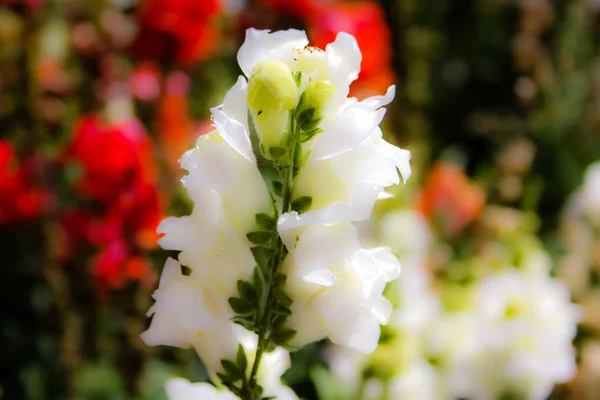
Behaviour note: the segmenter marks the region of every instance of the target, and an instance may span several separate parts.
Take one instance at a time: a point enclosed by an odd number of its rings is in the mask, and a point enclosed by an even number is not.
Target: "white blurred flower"
[[[165,390],[166,390],[169,400],[239,400],[239,398],[227,390],[217,390],[215,387],[208,383],[193,383],[181,378],[171,378],[166,384]]]
[[[445,398],[440,392],[438,371],[424,360],[420,360],[402,374],[391,379],[389,383],[389,394],[386,400],[440,400]]]
[[[583,185],[580,191],[581,201],[585,212],[595,226],[600,227],[600,162],[597,162],[588,167],[586,172]]]
[[[457,396],[481,399],[494,399],[508,391],[521,394],[531,399],[545,399],[550,393],[555,383],[563,382],[571,378],[576,370],[575,356],[572,342],[580,316],[580,310],[570,302],[570,295],[565,285],[544,274],[525,276],[515,270],[507,270],[484,279],[479,283],[474,304],[474,339],[478,348],[475,356],[462,366],[462,373],[470,377],[464,386],[465,393],[456,393]]]

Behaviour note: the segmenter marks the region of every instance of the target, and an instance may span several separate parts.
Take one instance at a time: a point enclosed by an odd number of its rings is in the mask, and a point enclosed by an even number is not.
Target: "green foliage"
[[[249,382],[246,376],[248,366],[248,362],[243,346],[239,344],[234,361],[228,360],[221,360],[221,365],[223,369],[223,372],[218,372],[217,375],[223,384],[225,386],[233,393],[239,397],[245,399],[247,398],[258,399],[262,397],[263,388],[254,382]]]

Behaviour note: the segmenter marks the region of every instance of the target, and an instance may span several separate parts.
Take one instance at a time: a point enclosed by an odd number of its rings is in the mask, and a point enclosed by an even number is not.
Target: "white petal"
[[[201,287],[197,286],[193,279],[182,275],[180,264],[169,258],[166,263],[159,287],[153,296],[156,300],[156,304],[152,307],[153,317],[150,327],[140,336],[149,346],[160,345],[168,345],[178,347],[188,347],[199,332],[213,329],[215,321],[213,316],[205,304]]]
[[[292,29],[270,33],[270,30],[258,30],[251,28],[246,31],[246,38],[237,55],[238,62],[245,76],[249,78],[255,65],[260,61],[266,59],[275,59],[290,63],[295,55],[297,50],[302,50],[308,44],[308,40],[304,31]]]
[[[324,131],[315,138],[312,155],[316,160],[326,159],[356,148],[373,132],[382,121],[386,111],[385,109],[381,109],[374,111],[370,111],[355,107],[351,107],[343,110],[334,120],[322,122],[321,127]]]
[[[218,106],[211,109],[211,113],[214,124],[220,134],[229,144],[233,148],[247,160],[251,163],[256,163],[247,129],[244,124],[235,119],[230,117],[223,111],[222,106]]]
[[[367,98],[358,103],[358,106],[362,107],[369,110],[375,110],[387,105],[391,103],[394,99],[396,90],[395,85],[391,85],[388,89],[385,95],[382,96],[380,95]]]
[[[296,274],[302,277],[309,282],[320,283],[308,278],[312,276],[322,276],[314,273],[326,273],[329,264],[333,260],[340,259],[351,259],[356,251],[360,250],[360,245],[355,227],[352,224],[348,223],[329,227],[322,225],[314,225],[310,226],[302,233],[296,246],[290,250],[293,254],[294,260],[299,269]],[[327,273],[325,277],[331,275]],[[328,286],[333,283],[331,281]]]
[[[410,163],[411,155],[410,151],[402,149],[392,145],[385,141],[383,139],[378,147],[378,150],[382,157],[386,157],[387,159],[392,160],[402,176],[404,182],[407,182],[411,175],[411,170]]]
[[[336,92],[328,102],[325,113],[335,115],[338,109],[345,104],[351,83],[358,78],[362,56],[356,40],[352,35],[342,32],[337,35],[335,42],[326,45],[327,63],[327,74],[328,78],[336,88]]]

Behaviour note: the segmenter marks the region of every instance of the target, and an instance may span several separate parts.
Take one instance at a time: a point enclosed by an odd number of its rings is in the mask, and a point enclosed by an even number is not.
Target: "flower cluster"
[[[34,185],[34,159],[29,159],[21,164],[17,161],[14,149],[11,143],[0,139],[0,225],[18,223],[26,221],[36,217],[46,208],[49,197],[48,191]]]
[[[154,279],[153,271],[141,254],[141,250],[154,249],[157,237],[155,230],[161,218],[161,208],[154,167],[152,145],[142,125],[134,118],[115,124],[105,124],[96,116],[91,115],[81,119],[75,128],[73,140],[64,156],[64,162],[76,192],[97,205],[90,209],[77,208],[65,211],[61,223],[67,239],[62,257],[67,257],[80,242],[87,242],[97,248],[97,253],[92,262],[93,273],[97,276],[101,287],[121,288],[128,280],[140,280],[150,285]]]
[[[143,339],[150,345],[193,346],[212,374],[240,398],[253,399],[264,394],[277,396],[272,375],[260,376],[261,361],[286,348],[294,349],[327,337],[334,342],[369,354],[377,346],[380,324],[387,323],[392,306],[382,295],[386,283],[399,276],[399,263],[387,248],[362,249],[353,222],[368,219],[376,199],[387,196],[383,188],[400,183],[399,171],[406,180],[410,174],[409,153],[384,141],[378,126],[385,113],[384,107],[394,98],[394,86],[385,94],[360,101],[347,97],[351,83],[358,77],[362,57],[354,37],[342,33],[323,50],[309,46],[304,32],[292,30],[271,33],[249,29],[237,57],[243,74],[226,95],[223,104],[210,110],[216,130],[199,138],[195,147],[184,154],[179,163],[189,173],[181,180],[194,204],[192,215],[164,220],[159,227],[161,247],[179,251],[179,261],[167,260],[150,314],[155,316]],[[250,352],[244,342],[252,343],[256,351]]]

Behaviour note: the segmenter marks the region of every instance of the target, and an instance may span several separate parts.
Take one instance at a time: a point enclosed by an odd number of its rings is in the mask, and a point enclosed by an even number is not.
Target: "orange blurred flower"
[[[462,169],[454,164],[441,162],[434,166],[430,172],[426,182],[421,191],[418,201],[418,208],[429,220],[435,226],[440,228],[445,235],[454,236],[478,218],[485,204],[485,192],[477,185],[469,182]]]
[[[180,170],[178,161],[182,154],[194,143],[193,134],[193,124],[189,115],[189,107],[188,92],[190,83],[188,77],[182,72],[178,71],[172,73],[167,77],[165,85],[165,93],[160,103],[158,116],[159,130],[161,141],[161,145],[163,152],[166,156],[167,165],[172,173],[177,174]]]

